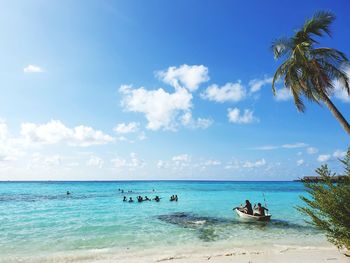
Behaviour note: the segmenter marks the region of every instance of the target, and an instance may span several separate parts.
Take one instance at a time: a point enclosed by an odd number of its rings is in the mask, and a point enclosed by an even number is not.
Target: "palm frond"
[[[313,34],[319,36],[323,36],[324,32],[325,33],[331,37],[330,24],[335,20],[335,16],[332,12],[328,11],[318,11],[320,12],[316,12],[312,18],[306,21],[302,29],[303,32],[309,36],[309,35]]]
[[[330,48],[315,48],[317,49],[310,50],[310,54],[313,58],[325,60],[333,64],[337,64],[340,66],[345,66],[347,63],[349,66],[350,62],[347,57],[344,53],[338,50]]]
[[[292,39],[288,38],[281,38],[277,39],[272,42],[271,49],[274,54],[274,58],[277,59],[291,52],[293,48],[293,43]]]
[[[304,80],[300,80],[300,85],[301,85],[303,89],[303,93],[308,100],[314,102],[315,102],[318,104],[320,104],[320,97],[318,93],[316,88],[313,85],[311,81],[312,80],[307,81],[308,85]]]
[[[291,90],[293,96],[294,102],[299,112],[304,112],[305,110],[305,106],[301,98],[300,99],[300,94],[296,91],[292,89]]]
[[[278,80],[282,77],[285,76],[286,72],[287,71],[289,66],[290,66],[291,62],[292,61],[288,60],[283,63],[283,64],[278,67],[273,77],[272,84],[272,90],[274,95],[276,95],[276,89],[275,85]]]

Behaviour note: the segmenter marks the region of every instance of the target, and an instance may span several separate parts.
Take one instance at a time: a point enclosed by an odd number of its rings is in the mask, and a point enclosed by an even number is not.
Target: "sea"
[[[295,208],[304,204],[299,197],[307,194],[302,183],[298,182],[247,182],[213,181],[99,181],[97,182],[0,182],[0,262],[47,262],[61,255],[85,255],[98,251],[100,256],[105,251],[116,253],[127,250],[167,249],[168,250],[194,246],[207,247],[224,245],[232,247],[285,245],[312,246],[324,246],[328,244],[324,235],[306,222],[307,218]],[[252,204],[260,202],[267,207],[272,215],[271,222],[246,223],[240,220],[232,209],[244,203],[247,198]],[[138,195],[152,198],[156,196],[161,198],[159,202],[151,201],[137,202]],[[170,195],[178,195],[178,202],[169,201]],[[124,195],[128,200],[131,196],[135,202],[123,202]],[[74,262],[74,259],[65,261]]]

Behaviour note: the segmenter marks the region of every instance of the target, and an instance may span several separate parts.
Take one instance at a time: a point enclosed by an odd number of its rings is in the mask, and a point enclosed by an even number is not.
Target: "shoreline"
[[[350,258],[345,256],[335,246],[305,246],[283,245],[261,246],[250,246],[234,247],[230,248],[229,245],[223,247],[208,245],[210,246],[190,247],[176,247],[175,249],[165,248],[155,248],[142,250],[133,248],[120,250],[110,249],[97,249],[74,251],[68,251],[44,255],[39,255],[25,258],[15,257],[4,259],[0,258],[0,262],[26,262],[30,263],[49,262],[61,263],[66,262],[89,263],[107,263],[111,262],[126,263],[137,263],[141,262],[148,263],[168,262],[183,263],[217,262],[258,263],[268,262],[275,263],[285,262],[290,263],[313,263],[326,262],[349,263]]]

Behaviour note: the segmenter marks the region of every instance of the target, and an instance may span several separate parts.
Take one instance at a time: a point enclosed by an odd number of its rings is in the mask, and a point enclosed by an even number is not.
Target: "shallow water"
[[[0,182],[0,251],[1,259],[13,257],[21,258],[35,255],[96,249],[110,249],[145,248],[199,245],[209,246],[224,242],[234,246],[279,244],[320,245],[327,244],[323,235],[305,223],[304,218],[294,207],[302,204],[298,196],[305,194],[302,183],[293,182],[194,182],[172,181],[139,181],[135,182]],[[253,203],[264,203],[263,192],[272,215],[272,221],[268,223],[244,223],[239,220],[231,209],[249,199]],[[162,198],[160,202],[127,203],[121,201],[124,195],[135,199],[139,195],[153,197],[157,194]],[[179,202],[169,202],[169,198],[173,193],[179,196]],[[118,189],[123,189],[126,193],[122,193]],[[68,190],[72,195],[65,195]]]

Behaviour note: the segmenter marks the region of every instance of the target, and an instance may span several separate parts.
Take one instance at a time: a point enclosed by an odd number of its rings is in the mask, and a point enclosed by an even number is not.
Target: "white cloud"
[[[217,160],[208,160],[203,164],[206,166],[217,166],[221,165],[221,161]]]
[[[181,121],[183,125],[194,129],[200,128],[198,129],[206,129],[212,125],[213,121],[212,119],[206,118],[199,118],[195,120],[192,118],[192,114],[191,112],[187,112],[181,116]]]
[[[229,108],[228,111],[228,116],[229,122],[234,123],[242,124],[246,124],[254,122],[258,122],[259,120],[253,116],[253,111],[248,109],[245,109],[242,115],[240,112],[240,109],[236,108]]]
[[[248,161],[244,162],[242,166],[244,168],[255,168],[263,166],[267,163],[266,162],[264,158],[261,159],[256,161],[257,162],[252,162]]]
[[[9,133],[7,123],[6,124],[5,120],[0,119],[0,140],[4,140],[8,138],[9,137]]]
[[[303,148],[309,146],[305,143],[299,142],[290,144],[276,145],[268,145],[257,147],[251,148],[254,150],[274,150],[284,148],[284,149],[288,149]]]
[[[235,83],[226,83],[224,86],[220,87],[218,85],[214,84],[208,87],[200,96],[204,99],[221,103],[229,101],[232,102],[237,102],[242,100],[246,95],[246,91],[243,85],[239,82]]]
[[[265,77],[262,79],[254,79],[249,82],[250,90],[250,92],[251,94],[259,91],[262,87],[263,86],[267,84],[271,84],[273,79],[274,78],[269,77]]]
[[[144,167],[146,163],[142,160],[138,158],[136,153],[132,153],[130,154],[130,158],[129,160],[118,158],[112,159],[111,162],[114,166],[116,168],[127,168],[130,170],[135,170],[135,169]]]
[[[308,147],[306,150],[308,154],[316,154],[318,151],[318,149],[314,147]]]
[[[331,155],[327,154],[323,154],[318,156],[317,161],[321,162],[325,162],[331,159]]]
[[[229,170],[230,169],[238,169],[240,168],[240,164],[238,160],[234,160],[227,162],[227,163],[224,168],[225,169]]]
[[[127,162],[125,159],[115,158],[116,159],[112,159],[111,161],[113,165],[117,168],[121,168],[126,166]]]
[[[191,161],[191,157],[187,154],[182,154],[180,155],[179,155],[172,157],[172,161],[179,162],[187,162]]]
[[[191,155],[187,154],[180,154],[174,156],[169,160],[166,161],[162,160],[158,160],[156,163],[156,167],[159,169],[167,169],[172,170],[177,172],[185,169],[188,171],[194,169],[199,169],[201,172],[209,167],[217,167],[221,165],[222,163],[221,161],[213,159],[205,160],[192,160],[192,159]]]
[[[64,125],[61,121],[57,120],[51,120],[49,123],[43,124],[38,125],[33,123],[25,123],[21,124],[21,134],[27,142],[32,143],[37,143],[52,144],[64,142],[70,145],[86,147],[87,146],[105,144],[114,141],[114,138],[98,130],[94,130],[93,128],[81,125],[73,128],[69,128]]]
[[[162,169],[168,168],[167,163],[162,160],[158,160],[157,165],[156,163],[157,168]]]
[[[182,170],[185,168],[190,166],[191,162],[191,156],[187,154],[179,154],[181,155],[173,156],[170,163],[168,162],[166,163],[166,167],[171,168],[175,170]]]
[[[95,167],[102,168],[102,167],[104,163],[103,159],[99,158],[101,157],[95,156],[91,156],[87,162],[87,165],[90,166]]]
[[[138,131],[139,125],[140,124],[135,122],[132,122],[128,123],[121,123],[117,124],[117,125],[114,129],[115,132],[124,134],[129,133],[133,133],[137,131]]]
[[[276,89],[276,92],[274,97],[276,101],[286,101],[292,99],[292,95],[289,89],[287,88],[279,88],[281,89]]]
[[[183,114],[181,118],[181,120],[182,124],[186,126],[191,124],[192,120],[193,122],[192,118],[192,114],[191,112],[187,112]]]
[[[26,73],[39,73],[43,72],[43,69],[38,66],[34,65],[30,65],[32,64],[29,65],[22,70]]]
[[[297,166],[301,166],[306,162],[302,159],[298,160],[297,161]]]
[[[345,151],[340,150],[336,150],[333,154],[333,157],[336,158],[344,158],[346,156],[347,152]]]
[[[184,64],[179,67],[170,67],[164,71],[160,71],[156,72],[156,76],[161,80],[166,83],[178,89],[178,88],[183,87],[187,89],[191,92],[195,91],[201,83],[207,82],[209,79],[208,72],[208,68],[202,65],[188,65]]]
[[[138,138],[141,142],[142,141],[147,139],[146,133],[145,135],[145,132],[141,132],[142,133],[139,133]]]
[[[191,156],[187,154],[181,154],[172,157],[171,160],[167,161],[162,160],[158,160],[156,166],[160,169],[171,169],[175,171],[182,170],[185,168],[189,168],[191,164]]]
[[[344,88],[344,86],[338,81],[334,81],[333,86],[334,84],[335,89],[334,92],[334,96],[341,101],[345,103],[349,103],[350,101],[350,97],[349,95]],[[350,79],[350,68],[348,68],[344,70]]]
[[[282,145],[282,148],[292,149],[296,148],[300,148],[307,147],[307,144],[299,142],[298,143],[290,144],[286,144]]]
[[[345,89],[341,88],[340,84],[335,86],[334,96],[341,101],[345,103],[349,103],[350,101],[350,97],[348,93],[347,93]]]
[[[0,120],[0,162],[4,162],[13,161],[17,160],[20,156],[24,155],[23,146],[22,142],[19,139],[12,136],[11,135],[9,131],[8,126],[5,120],[1,119]]]
[[[213,120],[212,119],[204,118],[198,118],[195,123],[195,127],[198,128],[202,129],[206,129],[212,125],[213,124]]]
[[[269,145],[263,145],[265,146],[261,146],[252,148],[252,149],[257,150],[274,150],[280,148],[279,146]]]
[[[62,165],[62,157],[59,155],[48,155],[50,156],[43,155],[39,153],[36,153],[32,154],[28,167],[27,166],[28,169],[39,168],[45,169],[50,168],[57,167]]]
[[[145,164],[146,163],[142,160],[138,158],[136,153],[131,153],[130,156],[130,161],[129,166],[132,168],[139,168],[144,166]]]
[[[179,88],[173,93],[169,93],[162,89],[154,90],[147,90],[142,87],[137,89],[133,89],[129,86],[124,85],[120,87],[120,92],[125,95],[121,103],[125,110],[135,112],[144,113],[147,120],[148,121],[147,128],[153,130],[165,129],[172,130],[176,129],[176,118],[181,111],[188,112],[192,106],[192,94],[183,88]]]

